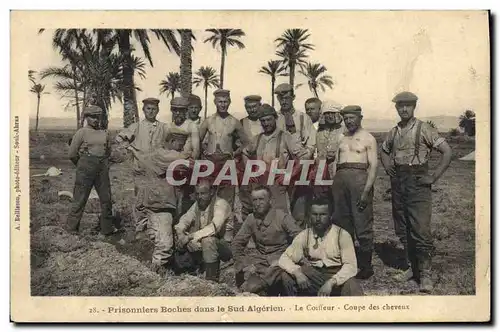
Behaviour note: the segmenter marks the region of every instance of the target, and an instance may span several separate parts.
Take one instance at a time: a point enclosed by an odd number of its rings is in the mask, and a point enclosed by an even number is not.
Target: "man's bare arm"
[[[440,162],[436,170],[433,174],[434,182],[436,182],[446,170],[449,166],[451,162],[452,154],[452,150],[448,143],[444,140],[437,148],[437,149],[442,155]]]
[[[368,175],[366,183],[364,189],[364,193],[368,194],[373,187],[376,177],[378,162],[377,145],[376,140],[373,136],[369,134],[367,140],[367,144],[366,148],[368,164]]]
[[[205,119],[200,126],[199,130],[199,134],[200,142],[203,142],[205,138],[205,136],[208,130],[208,119]]]

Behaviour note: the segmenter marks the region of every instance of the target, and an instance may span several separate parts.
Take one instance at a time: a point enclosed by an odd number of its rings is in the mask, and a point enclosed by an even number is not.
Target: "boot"
[[[358,265],[360,270],[356,276],[357,279],[369,279],[372,275],[373,277],[374,273],[372,263],[372,252],[370,251],[360,251],[358,257],[359,257],[358,261]]]
[[[403,243],[403,245],[404,249],[403,249],[406,262],[406,266],[402,271],[398,273],[393,277],[396,281],[401,282],[406,282],[412,279],[414,276],[412,265],[411,261],[409,257],[408,245]]]
[[[419,263],[420,277],[420,291],[424,293],[430,293],[433,291],[434,285],[432,280],[431,263],[431,259],[430,255],[426,254],[427,255],[420,255],[418,263]]]
[[[220,268],[220,261],[216,261],[218,262],[210,263],[206,263],[205,266],[206,266],[205,273],[205,278],[206,280],[210,280],[218,283],[219,282]]]

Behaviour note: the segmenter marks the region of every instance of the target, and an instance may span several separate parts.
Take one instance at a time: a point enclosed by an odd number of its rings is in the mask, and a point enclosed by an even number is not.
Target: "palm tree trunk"
[[[191,46],[191,30],[184,29],[180,31],[181,35],[181,56],[180,73],[181,97],[188,97],[192,92],[192,69]]]
[[[221,59],[220,78],[220,84],[219,88],[222,89],[223,89],[224,77],[225,57],[226,49],[226,45],[225,43],[221,41]]]
[[[205,84],[204,90],[205,94],[205,102],[204,117],[206,120],[207,116],[207,112],[208,108],[207,102],[208,98],[208,86]]]
[[[271,89],[272,103],[272,107],[274,107],[275,103],[274,88],[275,90],[275,81],[276,79],[273,75],[271,78]]]
[[[135,122],[135,116],[138,112],[137,108],[137,103],[134,99],[134,73],[132,63],[130,37],[130,31],[126,29],[121,29],[118,31],[119,39],[118,41],[119,45],[119,51],[123,58],[123,98],[124,102],[123,121],[124,128]]]
[[[135,122],[139,122],[139,114],[138,107],[136,107],[134,111],[134,120]],[[134,87],[133,92],[133,97],[134,105],[137,105],[137,97],[136,90]]]
[[[81,128],[80,121],[80,111],[79,102],[77,85],[76,76],[76,68],[74,64],[72,65],[73,77],[73,83],[75,88],[74,90],[76,107],[77,123],[77,129]]]
[[[316,87],[313,87],[313,92],[316,98],[318,98],[318,94],[317,89]]]
[[[83,90],[83,98],[82,107],[82,111],[77,114],[78,125],[76,125],[80,127],[79,128],[83,127],[84,123],[84,118],[82,113],[84,108],[86,107],[88,102],[87,99],[87,89],[84,85]]]
[[[295,63],[294,61],[290,61],[289,68],[290,66],[290,77],[289,82],[293,89],[295,90],[294,86],[295,72]]]
[[[40,100],[40,94],[38,94],[37,97],[37,109],[36,120],[35,131],[38,132],[39,116]]]

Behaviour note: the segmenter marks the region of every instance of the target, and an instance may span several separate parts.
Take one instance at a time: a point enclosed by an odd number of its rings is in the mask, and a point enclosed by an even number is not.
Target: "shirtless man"
[[[367,279],[373,275],[372,259],[373,245],[373,187],[376,176],[377,164],[377,144],[375,138],[367,131],[361,127],[362,115],[360,106],[351,105],[343,108],[341,112],[346,126],[346,130],[340,142],[336,162],[336,170],[332,190],[334,201],[334,222],[349,232],[358,241],[357,254],[358,266],[360,270],[356,278]]]
[[[221,89],[214,91],[214,101],[217,112],[213,115],[204,120],[200,127],[200,141],[204,141],[207,134],[206,146],[203,150],[202,159],[206,159],[212,161],[215,165],[216,170],[221,168],[227,160],[233,160],[240,155],[243,147],[247,145],[248,139],[239,120],[227,112],[231,103],[230,91]],[[221,183],[218,189],[217,195],[227,201],[232,209],[234,205],[235,188],[228,184]],[[227,226],[225,239],[230,243],[233,233],[233,223],[231,219]]]

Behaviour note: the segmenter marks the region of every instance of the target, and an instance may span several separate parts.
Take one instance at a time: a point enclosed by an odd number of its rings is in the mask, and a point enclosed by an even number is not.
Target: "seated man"
[[[363,296],[363,291],[358,281],[354,278],[357,273],[357,264],[353,241],[349,233],[341,228],[331,223],[330,219],[331,211],[329,202],[324,198],[316,198],[311,204],[309,223],[309,227],[296,236],[292,243],[286,250],[280,258],[278,264],[283,271],[279,281],[283,283],[284,296],[295,296],[299,295],[310,296]]]
[[[247,217],[239,231],[234,238],[232,244],[232,249],[235,263],[234,267],[236,275],[236,284],[244,291],[255,293],[267,292],[270,295],[277,291],[274,289],[267,289],[269,285],[275,283],[275,279],[281,272],[277,265],[278,259],[288,246],[296,235],[300,233],[301,229],[290,215],[281,210],[276,209],[271,207],[271,191],[267,186],[257,185],[251,192],[252,203],[254,212]],[[246,256],[245,249],[251,237],[255,244],[255,250]]]
[[[231,260],[231,253],[228,244],[224,242],[223,238],[226,225],[228,219],[231,215],[231,209],[228,203],[224,199],[217,197],[214,187],[210,184],[208,180],[203,180],[195,187],[195,195],[196,201],[191,207],[180,219],[178,224],[174,226],[177,239],[177,249],[174,255],[175,265],[178,272],[188,271],[192,271],[199,267],[205,270],[205,279],[219,282],[220,266],[220,260],[227,261]]]

